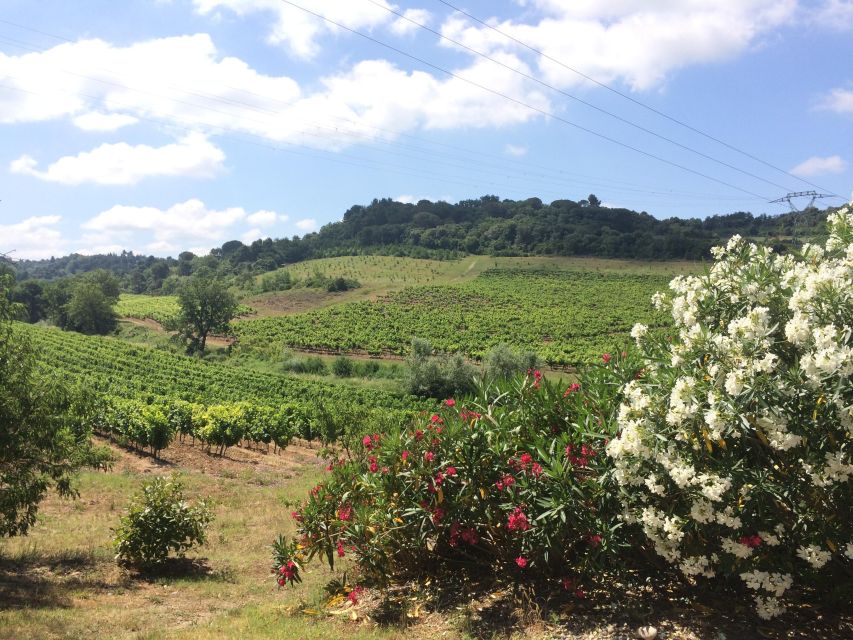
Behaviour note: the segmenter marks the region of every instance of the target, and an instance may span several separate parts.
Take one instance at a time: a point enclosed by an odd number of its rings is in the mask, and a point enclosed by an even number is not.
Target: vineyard
[[[590,360],[603,352],[619,348],[627,342],[629,329],[636,320],[654,327],[658,323],[648,302],[653,293],[666,287],[668,277],[652,273],[572,271],[535,268],[488,269],[475,278],[459,285],[407,287],[375,301],[355,302],[290,316],[240,321],[234,325],[243,345],[276,345],[347,352],[361,350],[373,355],[406,353],[413,336],[428,339],[438,350],[461,353],[478,359],[491,347],[502,342],[535,351],[551,365],[571,365]]]
[[[419,407],[420,402],[379,391],[358,389],[211,363],[109,338],[96,337],[20,324],[14,330],[27,336],[42,356],[44,368],[97,392],[88,417],[98,431],[121,439],[139,448],[150,448],[154,453],[166,447],[177,434],[190,436],[222,451],[242,441],[284,447],[293,435],[312,440],[321,430],[333,440],[338,426],[329,424],[329,416],[352,402],[367,411],[401,412]]]
[[[140,294],[134,294],[122,293],[115,309],[117,314],[121,317],[125,317],[145,319],[151,319],[163,325],[167,325],[177,317],[180,312],[180,308],[177,296],[155,296]],[[236,313],[241,316],[253,313],[253,309],[245,305],[240,305]]]

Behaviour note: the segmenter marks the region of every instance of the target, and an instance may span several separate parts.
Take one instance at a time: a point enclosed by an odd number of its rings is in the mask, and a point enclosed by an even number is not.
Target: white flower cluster
[[[630,333],[644,355],[641,377],[625,385],[617,419],[618,433],[605,448],[614,463],[614,478],[624,489],[625,522],[638,522],[658,553],[689,576],[739,575],[755,594],[756,611],[766,619],[784,611],[783,595],[798,580],[815,580],[815,571],[826,570],[834,556],[847,563],[853,556],[853,523],[840,515],[850,504],[853,469],[853,210],[846,208],[827,217],[829,237],[824,246],[806,245],[799,254],[780,255],[735,236],[724,247],[713,248],[714,263],[704,276],[678,276],[670,282],[670,292],[653,296],[654,307],[671,313],[674,334],[668,343],[648,339],[648,327],[637,323]]]

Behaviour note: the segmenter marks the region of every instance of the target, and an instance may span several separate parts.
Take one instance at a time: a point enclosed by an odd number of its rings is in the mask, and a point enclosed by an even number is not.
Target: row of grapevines
[[[632,325],[638,321],[650,326],[660,325],[650,305],[651,294],[666,287],[667,277],[646,274],[510,269],[492,269],[469,282],[452,286],[423,286],[406,288],[381,300],[350,303],[302,314],[241,321],[234,325],[241,342],[250,347],[254,344],[280,344],[284,346],[342,351],[364,350],[372,354],[405,354],[414,335],[427,339],[438,349],[480,358],[493,346],[502,342],[538,352],[550,365],[570,365],[588,361],[625,343]]]
[[[174,321],[180,313],[180,307],[177,296],[156,296],[141,294],[131,294],[123,293],[115,307],[116,313],[121,317],[126,317],[146,319],[151,319],[163,325],[167,325]],[[240,304],[237,310],[237,316],[252,314],[255,310],[248,306]]]

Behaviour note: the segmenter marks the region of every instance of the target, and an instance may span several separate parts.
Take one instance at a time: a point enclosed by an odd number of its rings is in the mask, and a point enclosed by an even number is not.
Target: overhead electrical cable
[[[364,0],[383,9],[416,26],[476,55],[537,84],[629,126],[648,134],[684,150],[770,185],[785,190],[790,190],[788,186],[782,185],[767,179],[696,149],[621,116],[564,90],[558,88],[532,75],[503,62],[443,34],[375,0]]]
[[[492,94],[554,120],[619,146],[666,164],[752,196],[767,200],[765,196],[673,161],[653,153],[616,139],[608,135],[589,128],[563,117],[465,77],[436,64],[380,40],[329,18],[289,0],[278,0],[281,2],[314,16],[331,24],[424,65]]]
[[[828,191],[804,178],[779,167],[757,156],[700,129],[659,109],[651,106],[555,58],[532,46],[445,0],[435,0],[444,5],[536,54],[625,99],[646,110],[666,119],[699,135],[783,174],[823,191]],[[832,193],[834,197],[842,198],[837,194]]]

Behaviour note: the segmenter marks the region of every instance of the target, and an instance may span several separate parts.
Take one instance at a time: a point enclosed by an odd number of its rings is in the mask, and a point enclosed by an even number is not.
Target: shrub
[[[824,593],[849,583],[853,550],[853,502],[851,496],[853,408],[853,214],[848,209],[829,216],[829,238],[824,246],[804,245],[801,255],[779,255],[734,236],[725,247],[714,249],[715,262],[703,277],[677,277],[670,283],[671,295],[657,294],[655,304],[671,314],[677,333],[669,342],[653,338],[641,324],[631,331],[643,350],[644,375],[626,385],[618,420],[620,434],[607,445],[626,510],[626,521],[637,523],[656,552],[690,578],[718,576],[746,586],[753,594],[758,615],[767,619],[784,611],[784,596],[795,585],[811,586]]]
[[[612,488],[603,449],[621,384],[635,373],[629,363],[619,358],[607,366],[592,368],[581,384],[565,389],[543,381],[538,370],[521,380],[481,389],[477,398],[463,401],[446,400],[441,411],[406,422],[396,415],[378,422],[363,414],[349,424],[363,425],[363,430],[342,437],[345,455],[331,463],[329,479],[317,486],[295,516],[299,524],[301,548],[307,559],[318,555],[333,566],[336,557],[352,553],[364,576],[380,582],[435,571],[440,563],[448,562],[497,576],[551,578],[555,584],[580,590],[584,579],[610,565],[614,553],[624,545],[617,516],[621,507]]]
[[[433,355],[433,349],[428,341],[416,338],[412,342],[411,351],[406,361],[407,367],[404,383],[407,392],[414,395],[438,398],[462,395],[473,392],[475,388],[475,380],[478,376],[478,370],[466,362],[461,355]]]
[[[116,560],[121,563],[146,568],[159,564],[166,560],[171,551],[183,557],[185,551],[196,545],[204,544],[206,540],[205,528],[213,519],[209,504],[203,500],[192,506],[186,503],[183,496],[183,485],[177,476],[159,477],[143,484],[141,493],[134,497],[126,515],[122,517],[115,536]]]
[[[352,377],[354,370],[353,361],[344,356],[339,356],[333,361],[332,370],[335,376],[340,377]]]
[[[483,360],[484,369],[483,374],[487,380],[501,380],[508,379],[531,370],[537,369],[540,363],[536,354],[532,352],[516,352],[508,344],[502,343],[492,348],[486,355]]]

